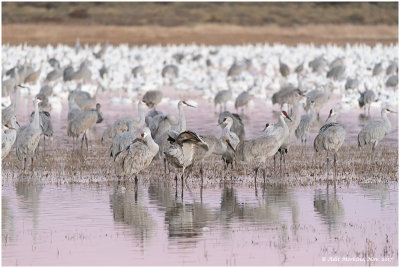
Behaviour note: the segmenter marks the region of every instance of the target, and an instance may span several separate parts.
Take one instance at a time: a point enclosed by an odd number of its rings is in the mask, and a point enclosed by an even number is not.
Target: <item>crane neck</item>
[[[39,119],[39,111],[38,102],[36,99],[34,102],[34,119],[31,124],[34,128],[38,129],[40,128]]]
[[[145,122],[145,115],[143,109],[143,105],[140,104],[140,102],[139,100],[138,107],[138,114],[139,118],[138,125],[139,127],[143,127],[142,126]]]
[[[325,123],[325,124],[332,123],[336,123],[337,115],[338,114],[334,114],[333,116],[328,117],[328,118]]]
[[[145,140],[147,144],[151,150],[157,151],[159,150],[159,146],[158,145],[153,139],[151,135],[147,135],[145,139]]]
[[[288,127],[282,114],[281,116],[280,114],[279,118],[279,122],[283,127],[285,130],[288,130]]]
[[[20,96],[20,92],[19,88],[16,88],[15,94],[13,102],[13,108],[15,113],[16,113],[17,107],[17,103]]]
[[[387,116],[386,110],[384,108],[381,112],[381,116],[383,120],[387,127],[387,132],[390,131],[391,127],[391,124]]]
[[[179,117],[178,126],[178,131],[179,133],[186,130],[186,120],[182,105],[181,101],[180,103],[179,101],[178,106]]]

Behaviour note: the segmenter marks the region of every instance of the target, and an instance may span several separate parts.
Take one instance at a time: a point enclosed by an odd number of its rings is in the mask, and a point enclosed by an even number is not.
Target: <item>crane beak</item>
[[[262,132],[266,132],[264,131],[268,128],[267,127],[266,125],[262,131]]]
[[[20,126],[20,125],[17,120],[16,123],[18,126],[19,128]]]
[[[286,118],[291,121],[293,120],[287,115],[286,114]]]

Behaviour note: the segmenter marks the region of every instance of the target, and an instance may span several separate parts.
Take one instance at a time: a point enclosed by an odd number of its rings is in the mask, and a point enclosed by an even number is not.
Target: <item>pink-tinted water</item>
[[[185,189],[183,199],[179,193],[175,196],[175,188],[155,180],[147,184],[140,183],[136,192],[133,184],[125,184],[125,190],[116,184],[39,185],[22,180],[2,187],[2,265],[339,265],[398,265],[398,259],[398,187],[397,183],[384,185],[366,184],[334,187],[325,185],[293,188],[273,187],[258,190],[258,194],[251,188],[227,184],[205,189]]]

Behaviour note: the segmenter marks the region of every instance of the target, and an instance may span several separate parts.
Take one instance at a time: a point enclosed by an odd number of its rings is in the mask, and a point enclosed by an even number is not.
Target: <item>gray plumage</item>
[[[398,84],[398,75],[396,74],[391,76],[387,79],[386,84],[385,82],[386,87],[393,87],[393,88],[397,86]]]
[[[244,125],[239,115],[235,113],[230,113],[229,111],[225,111],[221,113],[220,112],[218,119],[218,124],[220,124],[223,122],[224,118],[228,117],[232,118],[233,122],[233,124],[231,128],[231,131],[235,133],[239,138],[241,141],[244,140],[245,136],[245,132]]]
[[[311,103],[309,113],[301,116],[300,122],[295,132],[297,139],[301,139],[302,145],[306,146],[307,137],[310,131],[311,127],[311,126],[316,118],[316,114],[314,108],[314,103]]]
[[[237,62],[235,61],[228,70],[227,75],[227,77],[234,77],[238,76],[243,72],[247,70],[251,67],[251,60],[247,59],[246,59],[242,62]]]
[[[105,76],[108,72],[108,70],[104,64],[103,65],[99,71],[100,76],[102,79],[106,77]]]
[[[383,69],[382,64],[382,62],[375,64],[373,70],[372,75],[375,76],[376,76],[382,73]]]
[[[386,70],[386,75],[390,75],[398,72],[398,67],[397,63],[393,61],[394,62],[391,62],[388,66]]]
[[[345,72],[346,69],[344,65],[339,65],[330,69],[327,74],[327,78],[331,78],[335,80],[339,80],[344,76]]]
[[[159,115],[155,116],[149,125],[149,128],[151,132],[152,136],[155,141],[157,141],[158,137],[164,133],[165,132],[169,131],[175,122],[176,120],[174,116],[170,114],[165,114],[167,115],[161,114],[163,115]]]
[[[352,89],[356,89],[358,87],[359,83],[358,79],[356,78],[352,78],[348,77],[345,84],[345,89],[347,90]]]
[[[231,163],[233,168],[234,156],[234,150],[236,150],[238,143],[239,145],[240,140],[238,136],[233,132],[232,133],[231,129],[233,125],[233,118],[228,116],[229,117],[225,117],[220,125],[222,129],[222,133],[221,137],[225,138],[223,139],[228,139],[230,144],[233,147],[227,146],[225,153],[222,156],[222,158],[226,164],[227,167]]]
[[[7,125],[12,125],[12,120],[15,116],[16,118],[16,113],[18,106],[18,101],[20,93],[20,89],[18,88],[16,88],[14,98],[10,105],[3,109],[2,110],[2,125],[9,124]]]
[[[33,159],[35,155],[35,152],[40,140],[41,130],[39,120],[39,110],[38,105],[40,101],[39,99],[35,98],[34,103],[34,120],[30,124],[17,134],[16,149],[16,153],[19,160],[23,161],[23,168],[25,171],[26,165],[27,157],[31,158],[31,168],[33,171]]]
[[[68,99],[73,98],[74,98],[75,103],[83,110],[94,108],[96,104],[96,100],[97,96],[101,89],[101,88],[102,87],[98,86],[95,93],[92,98],[92,96],[87,92],[81,90],[79,86],[78,87],[78,88],[74,90],[69,93]]]
[[[329,160],[328,156],[329,152],[334,153],[334,161],[335,173],[336,175],[336,170],[337,152],[343,144],[346,136],[346,131],[342,124],[336,123],[336,118],[337,114],[334,113],[333,109],[331,109],[327,120],[325,124],[320,128],[319,132],[314,140],[314,148],[316,152],[320,152],[325,151],[327,152],[327,175],[329,171]]]
[[[296,98],[299,93],[299,89],[293,86],[294,85],[289,85],[283,87],[277,92],[272,95],[272,104],[278,104],[282,107],[286,102],[286,104],[290,104],[292,105]]]
[[[321,73],[324,69],[326,65],[326,62],[323,56],[318,56],[320,57],[317,57],[308,63],[309,67],[311,67],[313,73],[314,72]]]
[[[314,109],[316,113],[318,118],[319,118],[319,113],[320,111],[329,99],[329,95],[326,91],[326,89],[316,89],[307,93],[306,97],[307,97],[305,106],[304,108],[306,112],[308,112],[310,108],[312,101],[314,104]]]
[[[157,90],[150,90],[146,92],[143,97],[143,100],[150,109],[155,107],[156,106],[161,102],[163,95],[163,94],[161,91]]]
[[[178,62],[177,63],[181,64],[183,59],[184,59],[185,55],[182,53],[178,53],[180,52],[173,54],[172,57],[174,59]]]
[[[94,55],[96,59],[99,59],[103,57],[107,49],[109,44],[109,40],[107,40],[104,46],[102,46],[98,52],[93,52],[93,56]]]
[[[365,112],[366,107],[368,107],[368,113],[370,113],[370,104],[376,100],[376,96],[374,92],[374,91],[367,89],[363,92],[360,92],[359,90],[360,96],[358,100],[359,106],[361,108],[365,107],[364,108],[364,114]]]
[[[163,67],[161,74],[162,74],[162,77],[167,78],[177,78],[179,73],[178,71],[178,67],[175,65],[171,64]]]
[[[50,113],[46,111],[40,111],[39,114],[39,123],[41,131],[41,134],[45,135],[43,136],[52,137],[53,135],[53,127],[52,125]],[[35,112],[32,112],[30,118],[30,122],[32,123],[34,119]]]
[[[301,73],[304,69],[304,62],[300,63],[295,69],[296,74],[297,73]]]
[[[229,84],[228,85],[229,90],[224,90],[218,91],[214,99],[214,103],[215,107],[218,105],[220,106],[220,110],[222,110],[222,106],[223,104],[225,111],[226,109],[226,104],[232,97],[232,90]]]
[[[112,143],[110,147],[110,157],[111,157],[115,160],[116,156],[122,151],[128,147],[131,143],[133,143],[136,138],[135,129],[132,121],[131,121],[129,122],[128,123],[128,131],[126,132],[120,133],[114,137]]]
[[[48,63],[54,68],[56,68],[60,66],[60,65],[59,61],[55,58],[50,58],[49,60],[48,58]]]
[[[342,61],[345,60],[341,57],[338,57],[336,58],[331,62],[329,66],[330,66],[331,69],[341,65],[343,65],[344,62]]]
[[[256,80],[253,85],[254,86],[250,86],[246,91],[244,91],[238,95],[235,101],[235,109],[237,110],[241,107],[247,107],[249,102],[250,101],[252,97],[250,94],[250,92],[256,84]]]
[[[280,58],[279,61],[279,70],[282,76],[287,77],[289,75],[290,71],[288,65],[282,62]]]
[[[37,70],[30,73],[25,77],[24,82],[25,83],[36,83],[41,73],[42,67],[41,65],[40,68]]]
[[[56,80],[62,77],[63,77],[64,72],[61,68],[57,67],[56,68],[48,73],[46,77],[46,81],[51,82]]]
[[[146,126],[142,132],[140,138],[135,140],[131,145],[117,155],[115,159],[115,169],[117,176],[121,177],[126,176],[135,176],[135,182],[137,182],[137,175],[144,169],[148,167],[151,163],[154,157],[158,152],[158,145],[154,141],[151,136],[150,130]]]
[[[372,150],[374,151],[376,147],[379,143],[391,130],[391,124],[386,114],[392,111],[384,107],[381,111],[381,119],[372,121],[366,124],[361,130],[358,135],[358,147],[362,147],[366,145],[372,145]]]
[[[149,126],[151,121],[154,117],[159,115],[163,115],[164,114],[160,111],[156,110],[151,110],[146,114],[145,119],[146,126],[150,127]]]
[[[17,133],[16,129],[15,128],[15,122],[13,126],[7,124],[3,125],[2,142],[2,160],[8,155],[16,139]],[[16,119],[13,120],[16,122]]]
[[[135,79],[136,78],[139,76],[143,76],[144,74],[144,67],[141,65],[137,65],[139,66],[135,66],[132,70],[133,71],[131,71]]]

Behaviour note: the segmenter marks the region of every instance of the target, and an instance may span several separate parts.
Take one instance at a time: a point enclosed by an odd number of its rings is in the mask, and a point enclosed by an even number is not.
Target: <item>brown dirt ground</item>
[[[398,25],[311,25],[288,27],[273,25],[248,27],[242,26],[226,25],[204,24],[193,26],[165,27],[159,26],[135,26],[73,25],[45,24],[7,24],[2,26],[2,43],[15,45],[26,42],[30,45],[43,45],[61,43],[71,45],[75,44],[76,37],[80,37],[81,43],[93,44],[109,40],[111,44],[127,43],[131,45],[178,44],[192,44],[221,45],[225,44],[236,45],[247,43],[281,43],[289,45],[295,45],[299,43],[313,43],[317,45],[332,43],[339,45],[362,43],[373,45],[377,43],[389,44],[398,42]]]

